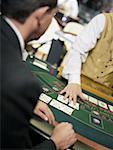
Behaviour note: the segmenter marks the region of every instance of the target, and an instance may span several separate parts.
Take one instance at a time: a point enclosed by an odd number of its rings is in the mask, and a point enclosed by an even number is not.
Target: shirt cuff
[[[70,74],[69,76],[68,83],[75,83],[80,84],[80,75],[78,74],[74,75],[76,74]]]
[[[49,139],[49,140],[52,144],[54,149],[56,150],[57,149],[56,145],[52,139]]]

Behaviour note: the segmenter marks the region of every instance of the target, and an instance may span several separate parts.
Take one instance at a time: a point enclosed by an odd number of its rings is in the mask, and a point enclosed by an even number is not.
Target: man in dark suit
[[[1,27],[1,44],[2,42],[1,51],[2,58],[1,61],[2,66],[1,69],[1,74],[2,78],[1,83],[1,96],[2,100],[1,115],[1,133],[2,141],[1,143],[2,149],[26,149],[49,150],[62,149],[62,150],[67,148],[75,142],[76,136],[72,127],[71,123],[61,123],[56,126],[50,139],[45,141],[41,144],[34,147],[32,145],[29,133],[29,120],[32,116],[33,111],[42,118],[47,121],[51,124],[54,124],[54,117],[47,105],[42,102],[37,102],[39,96],[41,92],[40,86],[38,82],[22,60],[22,51],[24,48],[24,42],[38,37],[44,33],[51,21],[53,14],[54,16],[57,0],[3,0],[2,5],[2,11],[0,29]]]

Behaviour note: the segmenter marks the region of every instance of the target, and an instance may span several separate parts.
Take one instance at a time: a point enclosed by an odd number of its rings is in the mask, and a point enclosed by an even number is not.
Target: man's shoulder
[[[97,15],[91,20],[96,21],[100,21],[104,19],[105,19],[105,17],[104,13],[101,13]]]

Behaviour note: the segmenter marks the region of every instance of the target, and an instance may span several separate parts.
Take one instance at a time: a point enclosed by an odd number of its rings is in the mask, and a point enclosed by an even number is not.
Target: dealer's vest
[[[98,40],[96,45],[94,49],[91,50],[87,58],[85,63],[83,65],[82,70],[82,74],[83,74],[88,77],[99,83],[103,84],[108,87],[112,87],[113,89],[113,13],[104,13],[105,17],[106,17],[106,21],[105,26],[100,39]]]

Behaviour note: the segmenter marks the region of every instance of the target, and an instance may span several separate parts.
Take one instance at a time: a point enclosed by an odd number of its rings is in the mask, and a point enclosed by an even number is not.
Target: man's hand
[[[64,150],[68,148],[73,144],[74,144],[76,140],[77,140],[76,135],[71,124],[66,122],[64,123],[60,123],[54,128],[51,138],[54,142],[58,150]]]
[[[61,94],[65,93],[64,99],[69,98],[69,101],[73,101],[74,103],[75,105],[77,100],[77,96],[78,96],[82,99],[84,100],[85,98],[82,93],[82,91],[80,85],[75,83],[71,83],[67,85],[60,93]]]
[[[37,115],[39,116],[46,121],[50,122],[48,123],[54,125],[55,123],[55,119],[53,114],[49,108],[47,104],[43,103],[42,101],[38,101],[38,102],[33,112]]]

